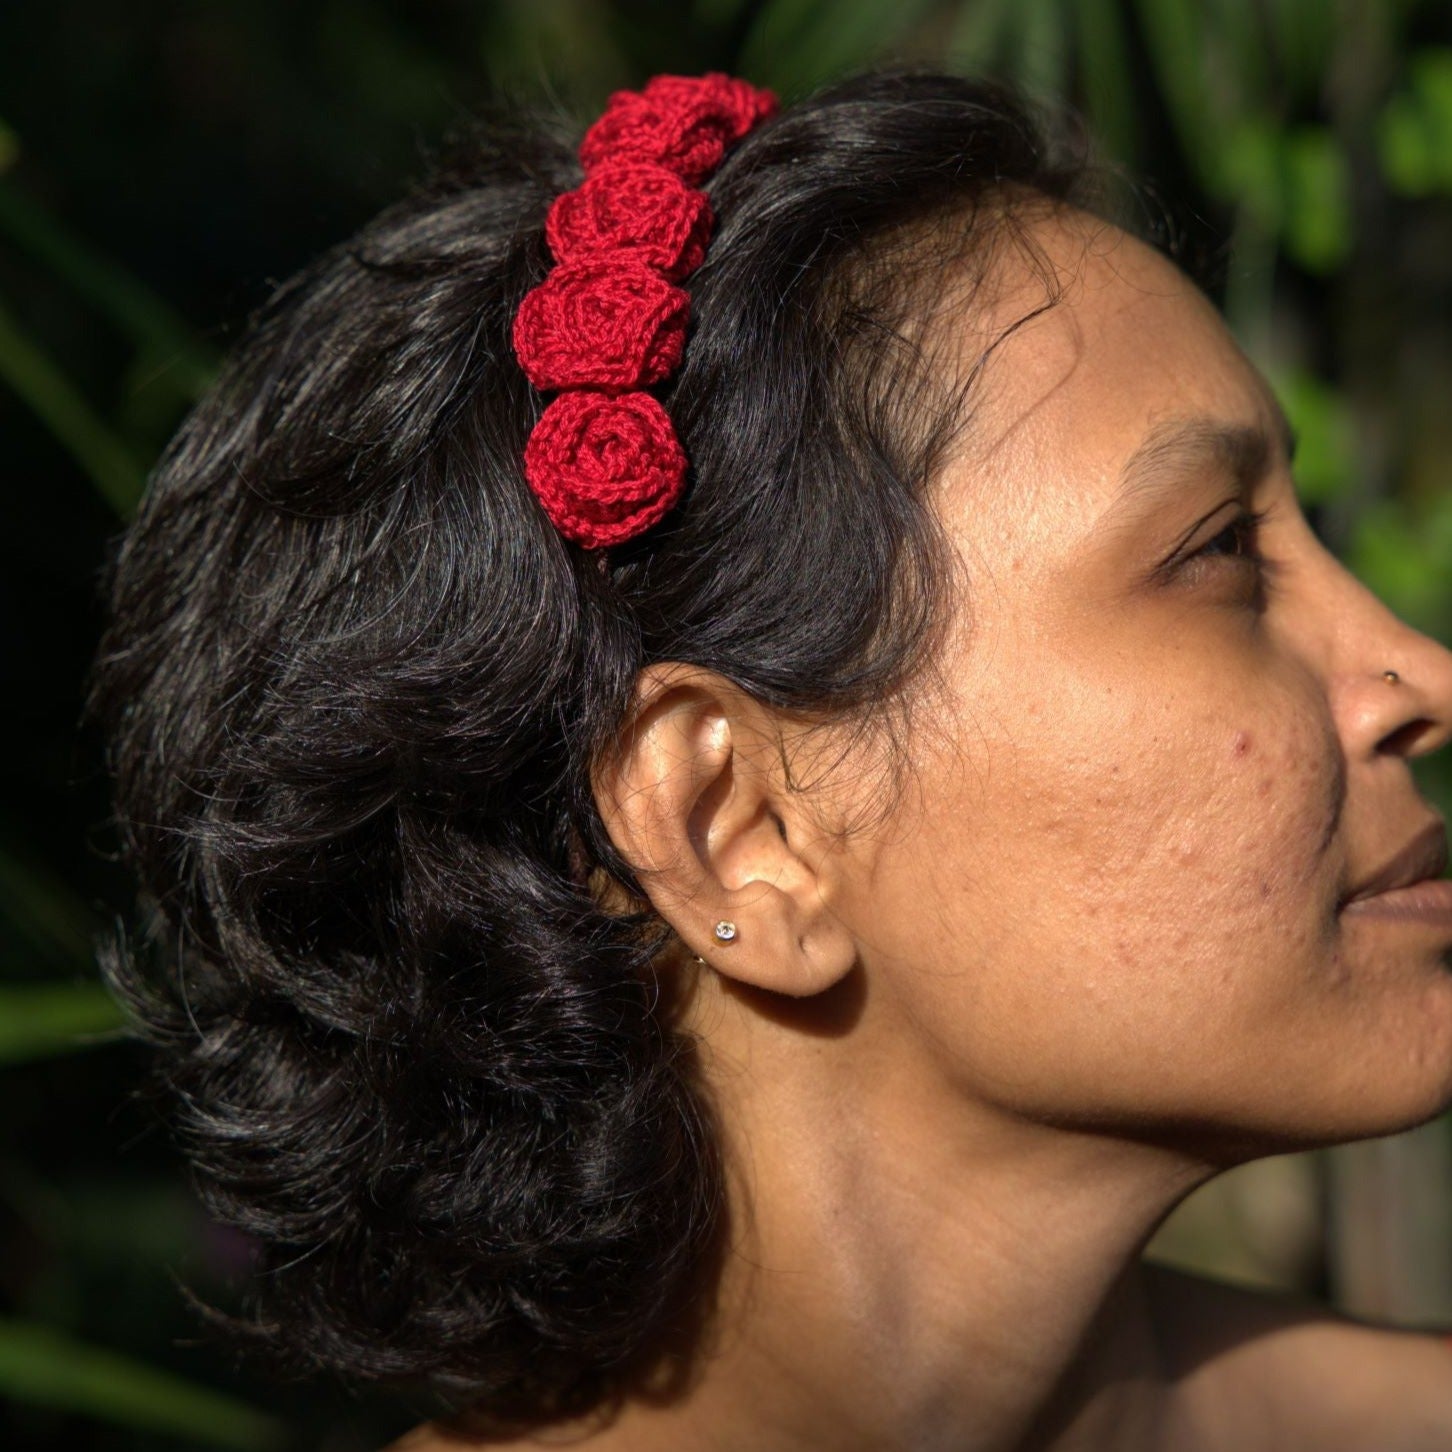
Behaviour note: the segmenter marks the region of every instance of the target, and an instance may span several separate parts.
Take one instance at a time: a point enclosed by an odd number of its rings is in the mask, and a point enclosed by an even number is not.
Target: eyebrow
[[[1235,423],[1204,416],[1171,418],[1152,427],[1121,469],[1121,491],[1103,517],[1118,516],[1123,509],[1147,495],[1160,494],[1184,480],[1186,475],[1209,466],[1229,475],[1243,491],[1263,477],[1279,452],[1293,458],[1296,446],[1296,437],[1282,410],[1276,408],[1274,435],[1258,424]]]

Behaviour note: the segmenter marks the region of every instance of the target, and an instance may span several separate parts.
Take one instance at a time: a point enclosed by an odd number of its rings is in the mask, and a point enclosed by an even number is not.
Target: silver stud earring
[[[723,920],[715,925],[714,932],[716,939],[724,943],[733,941],[737,935],[736,927],[733,922]]]
[[[1388,670],[1383,671],[1383,679],[1389,684],[1394,685],[1399,683],[1400,677],[1398,673],[1394,670]]]

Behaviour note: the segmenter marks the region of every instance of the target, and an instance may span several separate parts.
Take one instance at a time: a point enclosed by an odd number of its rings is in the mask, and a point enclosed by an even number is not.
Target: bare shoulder
[[[470,1436],[462,1432],[452,1431],[434,1422],[427,1422],[415,1427],[380,1452],[523,1452],[526,1448],[537,1449],[543,1444],[526,1439],[490,1439],[480,1436]]]
[[[616,1444],[596,1426],[589,1423],[557,1424],[523,1435],[491,1435],[454,1428],[442,1423],[432,1421],[421,1424],[379,1452],[605,1452]]]
[[[478,1443],[467,1443],[439,1428],[436,1424],[430,1422],[419,1425],[385,1448],[380,1452],[463,1452],[464,1447],[486,1445]]]
[[[1145,1261],[1146,1282],[1172,1374],[1190,1389],[1236,1406],[1248,1444],[1265,1439],[1265,1446],[1321,1452],[1448,1452],[1452,1447],[1452,1344],[1438,1335],[1352,1320],[1309,1298],[1224,1283]]]

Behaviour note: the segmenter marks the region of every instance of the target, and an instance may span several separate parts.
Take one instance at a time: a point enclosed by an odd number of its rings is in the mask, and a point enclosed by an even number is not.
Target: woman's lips
[[[1348,909],[1363,902],[1392,897],[1401,891],[1433,883],[1446,873],[1449,861],[1448,835],[1445,823],[1440,817],[1434,817],[1417,832],[1404,847],[1368,877],[1343,900],[1343,908]]]
[[[1428,922],[1452,931],[1452,879],[1427,879],[1409,885],[1358,898],[1345,904],[1342,911],[1347,916],[1404,919]]]
[[[1341,907],[1346,917],[1423,923],[1452,937],[1452,881],[1444,876],[1448,867],[1448,837],[1444,822],[1438,818],[1426,824],[1405,846],[1362,884]]]

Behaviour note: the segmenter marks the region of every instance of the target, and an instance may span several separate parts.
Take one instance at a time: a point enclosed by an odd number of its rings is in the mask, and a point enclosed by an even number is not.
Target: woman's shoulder
[[[432,1421],[420,1424],[379,1452],[522,1452],[526,1448],[539,1448],[539,1442],[529,1440],[503,1441],[486,1441],[479,1438],[467,1438]]]
[[[555,1425],[515,1437],[507,1434],[493,1436],[452,1429],[445,1423],[430,1421],[417,1426],[379,1452],[566,1452],[605,1452],[620,1445],[606,1431],[576,1423],[565,1426]]]
[[[415,1427],[397,1440],[388,1445],[379,1452],[462,1452],[465,1444],[438,1428],[432,1421]]]
[[[1221,1282],[1146,1261],[1146,1281],[1170,1374],[1205,1407],[1207,1420],[1239,1431],[1229,1445],[1314,1449],[1318,1452],[1448,1452],[1452,1447],[1452,1333],[1405,1329],[1348,1318],[1309,1298]]]
[[[527,1452],[540,1452],[548,1448],[579,1447],[581,1443],[549,1439],[548,1435],[494,1438],[454,1431],[439,1423],[431,1421],[417,1426],[379,1452]]]
[[[1254,1452],[1452,1452],[1452,1332],[1414,1331],[1353,1320],[1309,1298],[1225,1282],[1145,1261],[1145,1284],[1169,1373],[1182,1387],[1204,1445]],[[382,1452],[513,1452],[563,1445],[550,1437],[483,1442],[430,1421],[412,1430]],[[568,1442],[574,1447],[602,1445],[595,1439]]]

